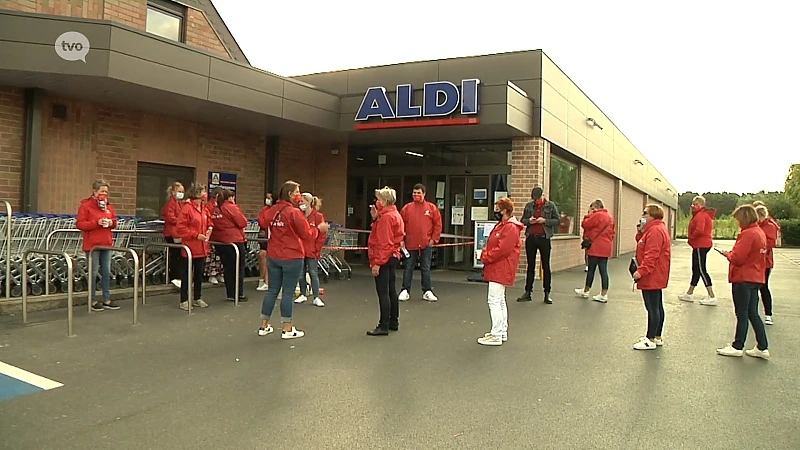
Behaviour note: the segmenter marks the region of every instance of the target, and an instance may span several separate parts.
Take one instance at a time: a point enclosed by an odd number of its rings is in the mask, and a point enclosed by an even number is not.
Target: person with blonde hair
[[[185,250],[181,250],[185,266],[181,273],[182,278],[181,282],[179,307],[184,310],[188,310],[190,300],[195,307],[204,308],[209,306],[202,298],[203,275],[206,258],[210,250],[208,243],[213,227],[210,215],[204,204],[208,199],[206,186],[199,183],[193,183],[188,190],[187,199],[182,208],[176,226],[176,235],[192,254],[191,261]],[[192,280],[188,279],[189,264],[192,264]],[[192,299],[187,295],[190,282],[192,286]]]
[[[327,238],[327,233],[319,231],[308,238],[303,240],[304,251],[305,255],[303,268],[299,280],[300,294],[294,303],[302,303],[308,300],[308,283],[306,279],[306,273],[310,279],[311,291],[314,299],[312,304],[318,307],[326,306],[320,297],[320,288],[318,262],[321,255],[321,251]],[[300,210],[304,213],[311,229],[316,229],[320,223],[325,223],[325,219],[320,210],[323,201],[309,193],[303,193],[299,206]]]
[[[688,242],[692,250],[692,273],[690,285],[686,292],[678,296],[681,301],[694,302],[694,291],[701,278],[708,294],[708,298],[699,299],[700,304],[706,306],[715,306],[717,302],[713,288],[713,284],[707,269],[707,256],[713,245],[713,239],[714,221],[716,213],[716,209],[707,207],[706,200],[703,196],[695,196],[692,201],[692,217],[688,226]]]
[[[175,237],[177,221],[184,203],[185,189],[181,182],[175,181],[167,188],[167,200],[161,211],[161,217],[164,222],[163,229],[163,234],[166,242],[175,244],[180,243],[180,238]],[[181,267],[182,265],[180,248],[167,248],[169,269],[168,278],[175,287],[181,288]]]
[[[588,298],[594,280],[595,270],[599,269],[601,280],[601,293],[591,298],[595,301],[603,303],[608,302],[608,292],[610,283],[607,265],[613,251],[613,242],[616,236],[615,220],[605,207],[602,200],[598,199],[590,204],[590,213],[583,218],[581,225],[584,231],[584,238],[581,244],[588,259],[588,268],[584,287],[575,289],[576,294],[582,298]]]
[[[380,313],[378,325],[366,333],[370,336],[387,336],[390,330],[395,331],[399,330],[399,298],[396,286],[396,268],[399,263],[401,251],[401,244],[405,236],[405,227],[404,222],[396,207],[397,195],[395,189],[387,187],[375,190],[375,203],[370,206],[370,213],[373,220],[368,241],[368,255],[370,268],[375,281],[376,291],[378,296]]]
[[[774,257],[773,250],[776,245],[779,231],[779,227],[775,221],[771,220],[767,207],[763,205],[756,206],[756,212],[758,216],[758,225],[765,234],[767,247],[766,258],[765,279],[759,290],[764,309],[765,318],[764,321],[766,325],[773,325],[773,301],[771,292],[769,286],[769,280],[774,263]]]
[[[109,183],[101,178],[92,183],[92,196],[81,201],[77,214],[76,227],[83,232],[83,251],[92,257],[92,272],[89,276],[89,287],[92,311],[115,310],[121,309],[110,297],[111,257],[111,250],[97,250],[92,252],[93,248],[99,246],[113,246],[113,235],[112,231],[117,225],[117,217],[114,208],[109,199]],[[95,299],[98,274],[100,274],[103,299],[102,304]]]
[[[767,239],[764,232],[758,225],[758,215],[753,205],[745,205],[738,207],[732,214],[739,224],[741,230],[731,251],[720,251],[729,260],[729,281],[732,285],[732,294],[736,320],[736,324],[734,341],[722,348],[717,349],[717,354],[722,356],[739,357],[743,355],[765,359],[770,359],[766,329],[759,315],[759,290],[765,281],[767,245]],[[752,349],[744,351],[745,342],[748,334],[748,324],[752,325],[757,343]]]

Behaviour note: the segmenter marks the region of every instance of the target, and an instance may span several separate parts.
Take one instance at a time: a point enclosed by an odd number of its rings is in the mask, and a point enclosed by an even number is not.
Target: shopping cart
[[[358,233],[353,231],[345,230],[342,226],[331,223],[325,245],[321,253],[321,257],[318,265],[325,281],[333,274],[340,280],[346,279],[350,279],[352,275],[352,268],[344,259],[339,257],[342,248],[358,248]]]

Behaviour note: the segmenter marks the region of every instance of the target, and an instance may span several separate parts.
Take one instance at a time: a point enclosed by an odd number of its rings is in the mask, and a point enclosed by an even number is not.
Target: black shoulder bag
[[[592,244],[592,239],[584,238],[581,243],[581,248],[585,250],[590,248]],[[606,229],[610,226],[611,222],[610,219],[609,221],[601,231],[597,234],[595,238],[596,238],[602,235]]]

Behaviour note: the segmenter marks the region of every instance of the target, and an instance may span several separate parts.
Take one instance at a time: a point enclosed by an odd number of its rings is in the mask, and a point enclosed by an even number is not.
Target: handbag
[[[585,250],[590,248],[592,244],[592,240],[587,238],[584,238],[581,243],[581,248]],[[610,220],[604,227],[597,235],[596,237],[598,237],[602,235],[606,229],[610,226],[611,222]]]

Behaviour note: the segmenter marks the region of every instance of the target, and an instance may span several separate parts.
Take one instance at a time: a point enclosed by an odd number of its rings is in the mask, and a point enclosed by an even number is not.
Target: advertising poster
[[[474,248],[476,253],[473,267],[478,269],[483,268],[483,265],[478,258],[488,239],[496,223],[495,221],[476,221],[474,229]]]
[[[216,187],[220,187],[231,190],[235,195],[237,184],[237,174],[233,173],[219,172],[208,171],[208,189],[209,195]]]

